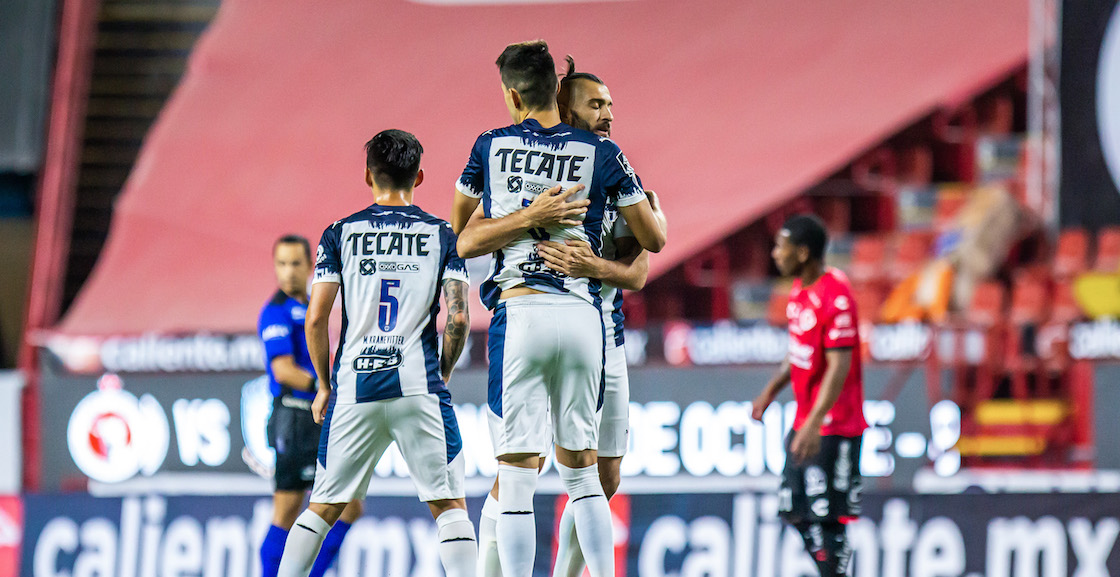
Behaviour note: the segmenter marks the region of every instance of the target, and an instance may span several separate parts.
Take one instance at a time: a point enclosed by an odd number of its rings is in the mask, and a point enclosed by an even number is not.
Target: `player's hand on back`
[[[537,245],[538,252],[545,261],[548,267],[567,276],[577,278],[597,278],[602,275],[597,266],[597,259],[588,243],[576,240],[569,240],[564,243],[553,241],[543,241]]]
[[[583,216],[587,211],[590,200],[586,199],[571,201],[567,199],[586,188],[582,184],[563,190],[560,184],[537,196],[528,207],[523,210],[524,215],[529,221],[532,228],[540,227],[545,228],[561,225],[566,226],[574,226],[581,225]]]

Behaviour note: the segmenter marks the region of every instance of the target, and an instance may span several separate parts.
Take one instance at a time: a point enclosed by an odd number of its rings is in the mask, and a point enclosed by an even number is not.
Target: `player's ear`
[[[365,170],[365,181],[368,186],[372,187],[374,183],[373,176],[371,172],[368,167]]]
[[[519,110],[523,108],[523,103],[522,98],[516,89],[508,88],[509,97],[511,102],[515,109]]]
[[[413,187],[414,188],[420,186],[424,179],[424,172],[422,168],[418,170]]]
[[[809,247],[805,246],[797,246],[797,255],[799,263],[803,264],[808,262],[810,259]]]

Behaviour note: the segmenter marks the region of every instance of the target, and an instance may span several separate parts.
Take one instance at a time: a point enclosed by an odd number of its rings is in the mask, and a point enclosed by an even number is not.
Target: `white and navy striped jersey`
[[[625,207],[642,201],[645,197],[640,181],[616,144],[609,139],[562,123],[546,129],[532,118],[520,124],[484,132],[476,141],[467,164],[457,184],[457,191],[480,200],[487,218],[499,218],[525,208],[540,194],[557,185],[569,188],[581,183],[586,187],[572,199],[590,199],[591,203],[585,215],[583,225],[533,229],[494,253],[489,278],[479,287],[483,303],[493,310],[502,291],[523,285],[543,292],[575,295],[597,305],[601,283],[595,279],[571,278],[547,268],[535,245],[541,240],[580,240],[588,242],[597,256],[601,254],[605,215],[608,206]]]
[[[622,309],[623,297],[622,290],[604,281],[600,291],[602,315],[605,332],[605,344],[607,349],[624,345],[624,315]],[[616,260],[618,256],[617,252],[616,239],[633,236],[623,217],[618,214],[617,208],[608,207],[604,221],[604,230],[602,252],[601,257],[608,260]]]
[[[451,279],[468,282],[465,261],[458,256],[455,245],[457,240],[448,223],[414,206],[382,206],[376,204],[332,224],[324,231],[317,252],[314,283],[329,282],[340,283],[342,299],[342,333],[332,372],[332,382],[340,405],[445,391],[447,387],[440,376],[438,339],[436,320],[443,281]]]

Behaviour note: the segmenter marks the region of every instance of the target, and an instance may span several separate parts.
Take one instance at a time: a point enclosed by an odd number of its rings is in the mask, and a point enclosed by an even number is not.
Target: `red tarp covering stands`
[[[441,217],[448,215],[454,184],[476,135],[507,123],[494,60],[507,43],[541,37],[549,41],[556,56],[573,53],[580,68],[605,79],[616,101],[615,137],[647,185],[660,193],[670,220],[669,246],[651,262],[656,276],[793,196],[902,126],[997,79],[1024,62],[1027,51],[1027,3],[1017,0],[910,2],[883,0],[758,2],[650,0],[484,6],[477,1],[333,0],[329,2],[228,0],[192,55],[188,73],[152,130],[117,207],[109,240],[96,270],[57,330],[74,336],[149,332],[253,332],[258,311],[273,289],[269,247],[279,234],[298,231],[316,241],[325,225],[370,203],[362,178],[364,141],[381,129],[395,127],[415,132],[425,147],[426,181],[416,194],[417,204]],[[476,327],[487,317],[475,312]]]

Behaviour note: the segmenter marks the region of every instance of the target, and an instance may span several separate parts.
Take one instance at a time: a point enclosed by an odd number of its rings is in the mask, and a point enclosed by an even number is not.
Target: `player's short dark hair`
[[[275,253],[277,247],[282,244],[297,244],[301,246],[308,261],[310,262],[311,258],[311,252],[309,240],[301,235],[293,234],[287,234],[277,239],[273,246],[273,253]]]
[[[420,166],[423,148],[415,136],[405,131],[394,129],[388,129],[377,134],[364,145],[367,156],[366,165],[378,185],[385,188],[400,189],[412,189]]]
[[[810,258],[818,260],[823,259],[828,241],[827,231],[823,222],[817,216],[809,214],[800,214],[791,217],[785,221],[782,228],[789,232],[789,238],[791,243],[796,246],[803,246],[809,249]]]
[[[526,42],[511,44],[506,47],[496,61],[504,85],[517,91],[527,108],[536,110],[548,108],[555,100],[558,83],[554,61],[544,40],[535,40]]]
[[[574,59],[570,54],[565,57],[568,66],[566,71],[559,80],[562,86],[567,84],[574,80],[585,79],[601,85],[604,83],[599,77],[593,74],[585,72],[576,72],[575,67]]]

